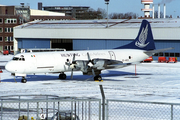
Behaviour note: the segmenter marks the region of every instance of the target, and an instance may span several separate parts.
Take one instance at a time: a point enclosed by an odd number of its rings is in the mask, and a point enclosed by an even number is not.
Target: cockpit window
[[[20,59],[17,57],[13,57],[12,61],[13,60],[18,61]]]
[[[18,61],[25,61],[25,58],[21,57],[20,58],[18,57],[13,57],[13,59],[11,60]]]

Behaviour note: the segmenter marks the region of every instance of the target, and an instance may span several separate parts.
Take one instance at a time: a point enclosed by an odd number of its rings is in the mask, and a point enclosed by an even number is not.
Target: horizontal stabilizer
[[[175,48],[172,47],[170,48],[159,49],[147,51],[143,52],[150,56],[156,53],[164,52],[165,51],[170,50]]]

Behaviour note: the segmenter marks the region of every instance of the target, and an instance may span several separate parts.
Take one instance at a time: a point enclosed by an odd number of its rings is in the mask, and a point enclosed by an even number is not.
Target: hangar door
[[[51,42],[51,48],[65,48],[67,50],[73,50],[73,46],[72,48],[73,44],[72,39],[52,39]]]

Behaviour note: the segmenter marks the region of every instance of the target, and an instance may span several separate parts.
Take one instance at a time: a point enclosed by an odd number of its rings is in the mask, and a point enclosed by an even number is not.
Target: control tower
[[[144,9],[141,10],[144,11],[144,17],[150,17],[150,11],[152,11],[154,10],[150,8],[150,4],[153,4],[153,0],[141,0],[141,3],[144,4]]]

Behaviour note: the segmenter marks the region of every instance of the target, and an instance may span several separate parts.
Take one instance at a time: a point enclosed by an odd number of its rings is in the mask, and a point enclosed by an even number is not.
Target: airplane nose
[[[12,72],[12,67],[10,62],[9,62],[5,65],[5,69],[9,72]]]

